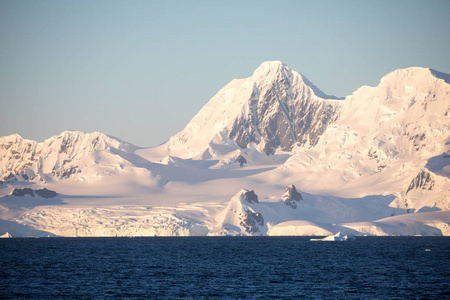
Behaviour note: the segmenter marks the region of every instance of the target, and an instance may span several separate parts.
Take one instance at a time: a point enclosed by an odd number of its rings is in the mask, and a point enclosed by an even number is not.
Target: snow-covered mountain
[[[289,183],[303,173],[313,171],[316,176],[305,177],[299,184],[299,188],[315,193],[329,193],[354,197],[370,194],[394,194],[398,197],[395,201],[397,207],[413,209],[431,208],[450,209],[448,174],[441,169],[447,169],[450,139],[450,85],[443,79],[436,76],[433,70],[415,67],[395,71],[383,77],[378,87],[362,87],[344,101],[336,121],[328,127],[314,148],[297,147],[293,156],[288,159],[282,168],[286,170],[284,176],[289,178]],[[421,196],[415,195],[419,191]]]
[[[292,70],[286,65],[279,61],[271,61],[262,63],[249,78],[233,80],[218,92],[199,112],[187,125],[183,130],[174,136],[163,146],[170,155],[185,158],[207,159],[221,156],[236,149],[255,148],[268,155],[273,154],[279,149],[286,152],[290,151],[294,145],[315,145],[321,135],[335,116],[340,103],[334,96],[327,96],[311,83],[307,78]]]
[[[327,96],[304,77],[280,62],[264,62],[249,78],[233,80],[216,94],[181,132],[159,147],[144,149],[100,133],[65,132],[40,143],[13,135],[0,138],[0,235],[9,232],[12,236],[43,235],[84,236],[141,235],[329,235],[339,231],[346,234],[395,234],[450,235],[450,75],[418,67],[397,70],[383,77],[377,87],[362,87],[344,99]],[[42,191],[46,187],[57,195],[51,198],[35,197],[26,191]]]
[[[141,168],[141,164],[150,163],[144,159],[133,154],[137,147],[133,145],[98,132],[90,133],[75,131],[66,131],[50,138],[41,143],[24,139],[17,134],[0,137],[0,180],[4,182],[25,181],[52,182],[67,179],[90,182],[117,174],[129,172],[140,172],[140,176],[151,176],[148,169]]]

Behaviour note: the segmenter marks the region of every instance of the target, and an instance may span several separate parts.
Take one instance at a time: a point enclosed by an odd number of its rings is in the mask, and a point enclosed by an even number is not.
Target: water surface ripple
[[[216,298],[327,299],[421,299],[450,299],[450,237],[360,237],[350,242],[310,242],[306,237],[203,237],[171,238],[156,237],[152,238],[72,238],[0,239],[0,296],[4,298],[61,298],[66,297],[97,298],[146,298],[207,299]]]

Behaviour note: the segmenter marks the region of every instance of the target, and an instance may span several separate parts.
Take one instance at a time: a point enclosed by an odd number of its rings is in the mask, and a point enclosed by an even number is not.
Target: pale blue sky
[[[265,60],[280,60],[308,78],[324,92],[338,96],[348,95],[362,85],[377,85],[382,76],[398,68],[414,66],[429,67],[450,74],[450,1],[182,1],[0,1],[0,136],[18,133],[25,138],[41,141],[65,130],[98,131],[115,136],[140,146],[155,146],[165,141],[181,129],[218,90],[234,78],[248,77]]]

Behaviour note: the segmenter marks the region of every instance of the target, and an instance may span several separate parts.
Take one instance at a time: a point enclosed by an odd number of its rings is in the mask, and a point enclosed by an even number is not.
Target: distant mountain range
[[[71,236],[114,235],[267,235],[321,235],[346,230],[351,234],[401,235],[422,234],[450,235],[450,75],[430,69],[415,67],[396,70],[383,77],[377,87],[363,86],[345,99],[325,95],[305,77],[279,61],[263,62],[250,78],[233,80],[218,92],[181,131],[157,148],[141,148],[105,134],[68,131],[40,143],[22,138],[17,134],[0,138],[0,217],[0,236],[8,231],[13,236],[44,234]],[[11,194],[13,189],[22,187],[47,188],[57,191],[59,202],[33,199],[32,195],[18,196]],[[292,184],[303,200],[286,200],[285,189]],[[250,190],[260,197],[258,202],[246,202],[244,194]],[[118,210],[128,216],[117,222]],[[60,216],[76,214],[76,219]],[[47,217],[41,217],[44,209]]]

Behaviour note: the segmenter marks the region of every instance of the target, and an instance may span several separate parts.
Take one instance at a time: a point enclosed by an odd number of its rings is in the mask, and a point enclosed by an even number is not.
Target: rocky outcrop
[[[258,203],[258,198],[254,191],[243,189],[234,196],[224,210],[216,217],[217,227],[210,232],[210,235],[265,235],[267,231],[267,227],[263,216],[260,210],[262,205]]]
[[[285,204],[290,206],[294,209],[298,208],[297,207],[297,203],[296,202],[303,200],[303,198],[301,194],[297,191],[294,185],[291,185],[287,187],[283,196],[282,197],[283,200]]]
[[[17,176],[11,173],[7,174],[9,175],[4,175],[2,180],[1,183],[12,183],[18,181]]]
[[[441,166],[436,166],[434,161],[426,166],[430,169],[424,168],[410,181],[407,189],[405,188],[404,196],[397,199],[396,204],[400,207],[405,208],[407,212],[427,212],[441,210],[446,210],[450,209],[449,197],[450,185],[450,181],[446,174],[446,168]],[[445,159],[442,159],[437,162],[443,163]],[[437,173],[430,170],[435,170],[440,171]]]
[[[33,189],[29,188],[25,188],[21,189],[13,189],[13,191],[11,193],[12,196],[15,196],[22,197],[26,195],[30,195],[30,196],[34,197],[34,193]]]
[[[241,155],[239,155],[235,160],[235,162],[240,164],[240,167],[243,167],[245,163],[246,164],[247,164],[247,160]]]
[[[49,190],[45,188],[41,189],[35,190],[35,193],[39,196],[45,198],[52,198],[57,196],[59,194],[54,191],[50,190]]]
[[[432,190],[435,184],[435,182],[432,177],[430,172],[422,171],[412,180],[406,192],[407,195],[411,190],[416,189],[428,190]]]
[[[249,210],[247,210],[244,215],[241,216],[241,220],[240,225],[244,228],[247,233],[254,234],[260,232],[259,228],[260,226],[264,226],[264,219],[261,213],[257,212],[253,212]]]
[[[12,190],[11,195],[12,196],[22,197],[28,195],[32,196],[34,198],[35,194],[43,198],[52,198],[57,196],[59,194],[54,191],[46,189],[46,188],[34,190],[30,188],[25,188],[19,189],[21,188],[16,188]]]
[[[244,199],[249,203],[258,203],[258,197],[255,193],[254,190],[245,190],[245,192],[243,194]]]

